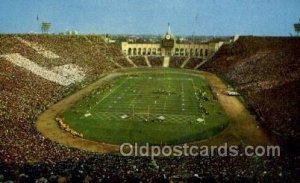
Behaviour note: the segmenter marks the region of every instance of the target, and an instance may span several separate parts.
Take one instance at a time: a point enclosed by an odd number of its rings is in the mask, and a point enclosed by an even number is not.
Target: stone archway
[[[184,49],[182,47],[180,50],[180,56],[184,56]]]
[[[147,55],[151,55],[151,48],[148,48],[148,50]]]
[[[175,48],[175,56],[178,56],[179,54],[179,48]]]
[[[197,56],[199,56],[199,51],[197,47],[195,50],[195,56],[199,57]]]
[[[145,55],[146,55],[147,51],[146,53],[146,48],[143,48],[142,50],[142,54]]]
[[[189,52],[187,48],[185,50],[185,56],[189,56]]]
[[[190,50],[190,56],[194,56],[194,49],[192,47]]]

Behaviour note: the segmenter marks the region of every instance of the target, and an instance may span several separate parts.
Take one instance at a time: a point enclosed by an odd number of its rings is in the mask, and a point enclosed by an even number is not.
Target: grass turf
[[[150,73],[130,74],[118,77],[107,83],[97,90],[77,103],[62,114],[66,123],[72,128],[78,132],[83,133],[84,138],[92,140],[115,144],[120,144],[126,142],[143,144],[147,142],[151,144],[178,144],[198,140],[205,139],[217,134],[227,126],[228,120],[219,103],[214,98],[207,81],[201,76],[194,76],[186,74],[184,70],[173,72],[163,69],[157,69]],[[197,122],[199,118],[205,119],[205,122]],[[166,119],[158,120],[159,116]],[[206,95],[202,96],[205,91]]]

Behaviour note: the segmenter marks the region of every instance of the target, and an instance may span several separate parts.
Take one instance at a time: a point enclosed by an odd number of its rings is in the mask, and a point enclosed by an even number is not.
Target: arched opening
[[[128,55],[131,55],[132,53],[132,49],[130,47],[128,50]]]
[[[195,56],[199,57],[197,56],[199,56],[199,51],[197,47],[195,50]]]
[[[137,49],[135,48],[133,48],[133,55],[136,55],[137,53]]]
[[[208,49],[205,49],[205,56],[208,56]]]
[[[203,49],[200,49],[200,56],[203,56]]]
[[[190,51],[190,56],[194,56],[194,49],[191,48]]]
[[[160,55],[161,53],[161,48],[158,48],[157,50],[157,54]]]
[[[143,48],[142,54],[145,55],[146,55],[146,48]]]
[[[148,50],[147,55],[151,55],[151,48],[148,48]]]
[[[141,55],[141,48],[138,48],[138,55]]]
[[[185,50],[185,56],[188,56],[189,54],[189,52],[187,48]]]
[[[179,54],[179,48],[175,48],[175,56],[178,56]]]
[[[156,55],[156,48],[153,48],[152,50],[152,54],[155,55]]]
[[[180,56],[184,56],[184,49],[182,47],[180,50]]]

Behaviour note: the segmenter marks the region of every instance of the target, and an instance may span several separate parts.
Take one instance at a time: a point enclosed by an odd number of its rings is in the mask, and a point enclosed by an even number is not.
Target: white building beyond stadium
[[[122,42],[121,46],[123,54],[130,56],[144,56],[148,55],[155,56],[177,56],[196,57],[200,58],[204,60],[211,56],[222,46],[223,42],[214,42],[192,43],[176,43],[175,36],[171,33],[170,24],[168,30],[163,37],[160,43],[136,43]]]

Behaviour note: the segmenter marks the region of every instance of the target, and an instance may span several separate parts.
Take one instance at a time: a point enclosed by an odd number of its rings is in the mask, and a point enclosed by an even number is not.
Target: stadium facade
[[[175,56],[196,57],[204,59],[210,58],[222,45],[224,43],[221,41],[217,42],[213,41],[197,43],[190,42],[184,43],[177,42],[175,36],[171,33],[170,24],[168,30],[164,35],[159,43],[142,43],[122,42],[121,45],[123,54],[130,56],[145,56],[149,55],[154,56]]]

